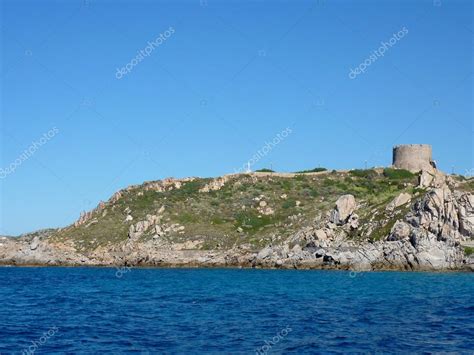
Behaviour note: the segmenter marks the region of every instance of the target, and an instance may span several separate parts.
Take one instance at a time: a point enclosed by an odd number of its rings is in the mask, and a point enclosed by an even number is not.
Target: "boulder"
[[[139,221],[135,226],[135,232],[144,232],[149,228],[150,224],[148,221]]]
[[[331,222],[337,225],[344,225],[348,220],[351,214],[353,213],[357,206],[355,198],[353,195],[348,194],[342,196],[336,201],[336,205],[334,209],[331,214],[330,219]]]
[[[397,221],[392,228],[390,234],[387,239],[389,241],[396,241],[408,238],[411,230],[410,225],[405,222],[401,221]]]
[[[134,225],[132,224],[129,228],[129,238],[133,240],[134,240],[140,237],[143,233],[147,231],[150,226],[149,222],[147,221],[141,221]]]
[[[420,175],[419,180],[419,187],[424,188],[431,186],[432,183],[434,179],[434,175],[425,170],[423,170]]]
[[[327,240],[327,235],[325,231],[321,229],[319,229],[315,231],[315,235],[318,241],[319,240]]]
[[[408,193],[403,192],[392,200],[387,206],[386,209],[388,212],[392,212],[397,208],[408,203],[411,199],[411,195]]]
[[[424,170],[420,173],[419,180],[419,187],[423,188],[432,187],[441,187],[445,185],[446,185],[447,178],[445,174],[438,170],[431,172]]]
[[[271,247],[267,247],[263,249],[257,254],[257,259],[265,259],[269,257],[273,254],[273,249]]]
[[[36,250],[38,248],[39,244],[40,241],[38,237],[34,237],[34,238],[31,243],[30,245],[30,249],[32,250]]]
[[[298,244],[296,244],[292,249],[292,253],[297,254],[301,253],[302,251],[302,249],[300,245]]]

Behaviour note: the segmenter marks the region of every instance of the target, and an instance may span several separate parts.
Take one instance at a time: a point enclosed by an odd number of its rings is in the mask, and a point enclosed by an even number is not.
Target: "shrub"
[[[236,214],[236,227],[242,227],[250,231],[255,232],[261,228],[269,224],[272,224],[273,222],[272,218],[268,216],[261,216],[260,219],[255,212],[251,211],[243,211]]]
[[[299,174],[301,175],[296,175],[294,179],[297,181],[304,182],[308,181],[307,180],[307,176],[303,175],[305,174]]]
[[[283,180],[281,180],[280,183],[281,188],[286,191],[290,191],[291,190],[293,186],[291,181],[287,179]]]
[[[460,185],[459,189],[465,191],[473,191],[474,189],[474,179],[471,178],[466,182]]]
[[[293,199],[289,199],[287,200],[283,203],[282,208],[287,209],[293,207],[297,206],[296,205],[296,201]]]
[[[355,177],[364,178],[370,179],[376,177],[378,174],[372,169],[355,169],[350,171],[349,170],[349,174]]]
[[[296,174],[300,174],[311,173],[327,171],[327,169],[326,168],[318,167],[319,168],[315,168],[310,170],[304,170],[295,172]]]
[[[412,189],[412,193],[413,195],[417,194],[421,194],[426,192],[426,190],[422,188],[417,187],[413,187]]]
[[[201,220],[199,216],[187,212],[183,212],[176,217],[177,221],[181,224],[187,224],[196,223],[200,221]]]
[[[263,168],[263,169],[256,170],[256,172],[264,172],[269,173],[273,173],[276,171],[267,168]]]
[[[195,180],[186,182],[183,185],[180,189],[175,190],[175,195],[187,196],[195,194],[197,194],[201,188],[205,186],[205,184],[211,179],[197,179]]]
[[[466,256],[470,256],[470,255],[474,254],[474,247],[464,247],[464,251],[466,255]]]
[[[401,169],[385,168],[383,172],[383,175],[388,178],[394,180],[411,179],[415,177],[415,174],[414,174],[407,170]]]
[[[326,187],[330,187],[335,185],[336,182],[337,181],[329,178],[325,178],[322,182],[322,185]]]

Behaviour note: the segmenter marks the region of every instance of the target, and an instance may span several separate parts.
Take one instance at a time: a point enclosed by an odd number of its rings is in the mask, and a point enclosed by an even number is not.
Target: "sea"
[[[0,267],[0,354],[243,354],[418,353],[449,353],[474,354],[474,273],[367,272],[293,270],[221,269],[83,268],[70,268]]]

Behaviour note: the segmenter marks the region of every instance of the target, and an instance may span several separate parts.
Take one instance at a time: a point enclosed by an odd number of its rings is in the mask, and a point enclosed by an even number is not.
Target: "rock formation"
[[[356,208],[356,201],[353,195],[348,194],[342,196],[336,201],[336,205],[333,211],[332,210],[330,221],[338,225],[342,225],[348,222],[350,217]]]
[[[83,214],[75,224],[59,230],[48,230],[13,238],[0,236],[0,263],[12,265],[96,265],[207,266],[230,266],[284,268],[325,268],[350,270],[355,273],[367,270],[387,269],[404,270],[474,270],[474,259],[467,245],[471,245],[474,235],[474,190],[472,181],[431,170],[423,170],[417,175],[406,174],[405,180],[387,178],[382,171],[370,172],[369,178],[346,172],[327,172],[315,175],[289,174],[253,174],[231,175],[215,179],[168,179],[127,188],[116,193],[110,200],[91,211]]]

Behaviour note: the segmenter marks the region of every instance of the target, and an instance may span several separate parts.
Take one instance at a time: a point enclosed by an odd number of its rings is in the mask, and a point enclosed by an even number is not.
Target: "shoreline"
[[[193,270],[200,269],[204,270],[221,269],[246,270],[261,270],[312,271],[339,271],[352,272],[356,274],[379,272],[429,273],[473,273],[474,269],[467,266],[462,268],[452,269],[418,268],[411,269],[407,268],[398,268],[394,267],[390,268],[385,267],[362,270],[358,270],[346,266],[340,267],[335,267],[330,265],[320,266],[303,266],[295,267],[291,265],[284,265],[277,267],[268,266],[236,265],[226,265],[222,264],[208,265],[178,264],[166,264],[158,265],[154,264],[126,265],[108,265],[98,264],[88,265],[66,264],[50,264],[50,265],[38,263],[12,264],[0,263],[0,268],[62,268],[73,269],[77,268],[96,269],[116,269],[120,270],[125,268],[136,269],[167,269],[171,270],[186,269]]]

